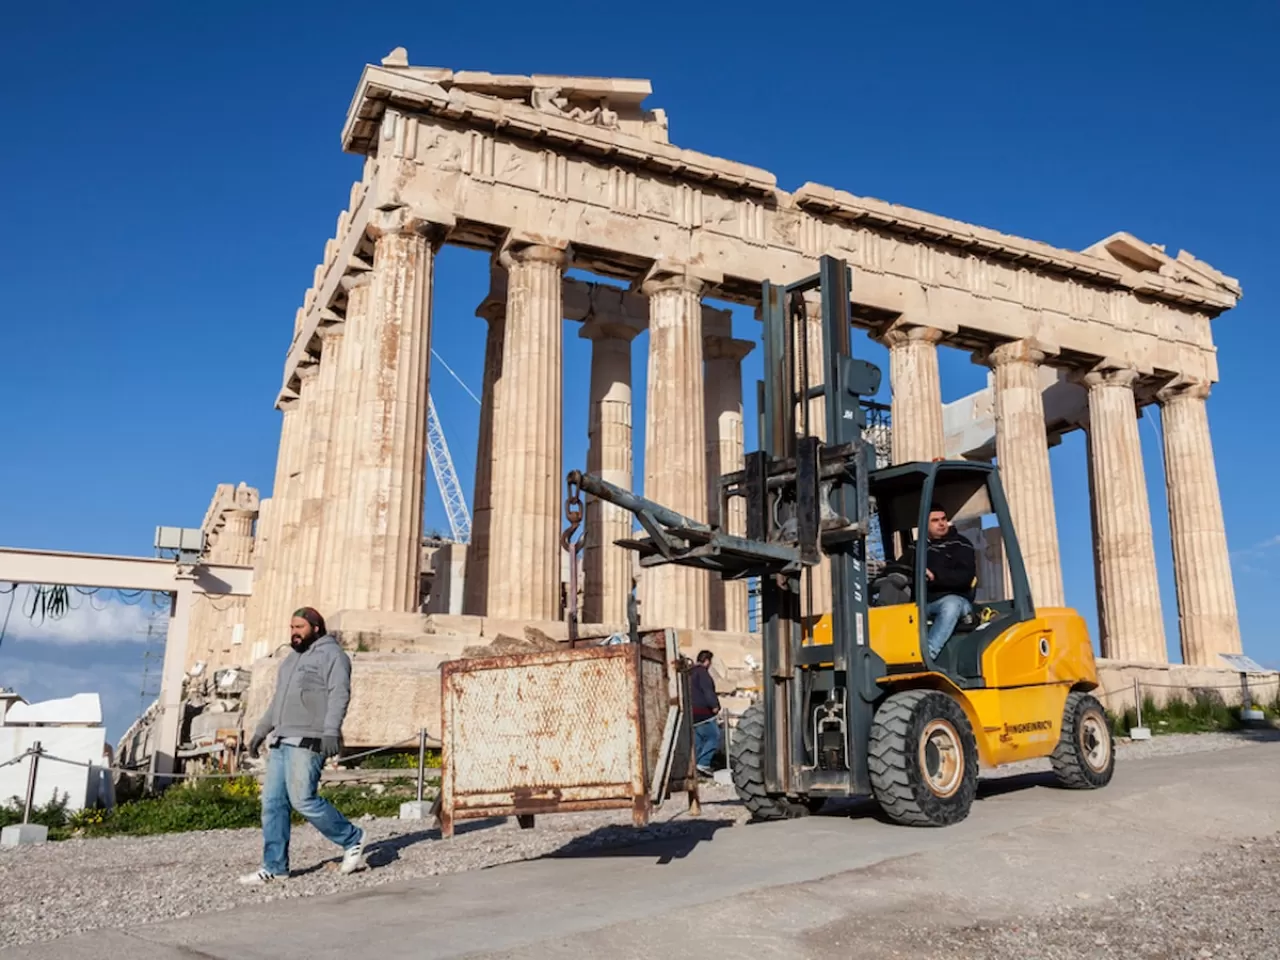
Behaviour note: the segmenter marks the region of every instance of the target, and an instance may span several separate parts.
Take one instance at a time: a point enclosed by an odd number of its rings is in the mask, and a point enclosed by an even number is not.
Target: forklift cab
[[[1016,536],[996,468],[989,464],[965,461],[934,461],[902,464],[871,473],[868,492],[879,523],[883,565],[873,564],[869,593],[872,607],[911,605],[918,631],[919,657],[925,668],[946,674],[961,687],[982,686],[982,655],[988,644],[1011,625],[1034,618],[1035,611]],[[914,563],[908,562],[915,544],[927,540],[928,518],[933,504],[945,511],[950,522],[974,547],[977,561],[971,615],[962,617],[935,661],[928,653],[926,638],[931,621],[927,615],[927,546],[914,550]]]

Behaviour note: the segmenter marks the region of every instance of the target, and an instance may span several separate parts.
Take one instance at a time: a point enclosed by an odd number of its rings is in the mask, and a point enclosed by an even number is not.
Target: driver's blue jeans
[[[947,595],[929,602],[926,606],[926,616],[934,618],[927,635],[927,644],[931,660],[938,656],[946,642],[951,637],[960,618],[973,611],[969,600],[957,595]]]

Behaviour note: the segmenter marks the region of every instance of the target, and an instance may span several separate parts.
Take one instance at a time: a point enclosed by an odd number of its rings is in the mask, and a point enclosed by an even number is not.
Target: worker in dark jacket
[[[304,607],[294,612],[290,622],[291,651],[281,663],[272,700],[250,740],[249,753],[255,756],[264,744],[269,747],[266,774],[261,796],[264,845],[262,868],[241,878],[242,883],[259,886],[288,878],[291,806],[327,838],[344,850],[340,873],[347,874],[364,867],[364,831],[353,824],[317,792],[324,761],[341,752],[341,730],[350,698],[351,663],[337,641],[327,634],[324,618],[312,607]]]
[[[929,516],[926,567],[926,616],[934,619],[926,637],[930,658],[936,658],[954,631],[957,623],[962,617],[971,614],[976,582],[976,554],[970,542],[956,530],[941,507],[933,503]],[[906,551],[902,562],[914,569],[915,551],[914,545]]]
[[[692,701],[692,718],[694,726],[696,763],[700,774],[712,776],[711,764],[720,745],[719,713],[721,709],[710,668],[713,657],[711,651],[703,649],[697,654],[695,666],[691,673]]]

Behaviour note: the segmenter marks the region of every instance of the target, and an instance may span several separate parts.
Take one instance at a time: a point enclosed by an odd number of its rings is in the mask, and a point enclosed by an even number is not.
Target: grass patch
[[[417,747],[408,750],[389,752],[371,755],[362,759],[356,766],[360,769],[399,769],[416,770],[418,763]],[[425,756],[425,769],[440,768],[441,764],[440,749],[427,749]]]
[[[63,839],[73,835],[96,837],[118,835],[147,835],[179,832],[258,827],[261,822],[260,789],[258,782],[252,776],[228,780],[191,781],[171,787],[158,796],[119,804],[111,811],[90,809],[67,813],[66,798],[33,811],[32,821],[50,827],[50,839]],[[380,817],[397,816],[401,802],[415,797],[412,782],[407,778],[379,786],[335,785],[322,787],[319,792],[349,818],[355,819],[367,814]],[[12,802],[0,809],[0,826],[22,822],[21,804]],[[295,812],[292,817],[294,825],[303,824],[303,819]]]
[[[1175,695],[1159,707],[1150,696],[1144,697],[1142,707],[1142,722],[1154,735],[1229,731],[1242,729],[1244,725],[1239,717],[1239,706],[1228,706],[1221,697],[1206,691],[1199,691],[1190,699]],[[1137,726],[1137,712],[1131,708],[1119,714],[1107,712],[1113,732],[1116,736],[1127,736],[1130,728]]]

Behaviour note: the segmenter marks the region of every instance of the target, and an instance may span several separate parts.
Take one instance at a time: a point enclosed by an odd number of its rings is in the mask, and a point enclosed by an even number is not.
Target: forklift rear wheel
[[[977,791],[978,763],[975,739],[967,716],[953,697],[934,690],[912,690],[892,694],[880,705],[873,720],[868,759],[874,795],[887,816],[896,823],[918,826],[946,826],[965,820]]]
[[[768,794],[765,789],[764,772],[765,717],[763,703],[756,702],[745,710],[734,731],[730,759],[731,774],[737,792],[744,805],[755,820],[776,820],[803,817],[821,807],[824,798],[812,798],[805,803],[792,801],[787,798]]]
[[[1095,697],[1079,691],[1073,691],[1067,696],[1060,740],[1051,757],[1052,768],[1060,785],[1070,789],[1096,789],[1106,786],[1111,780],[1114,769],[1114,754],[1113,739],[1103,708]]]

